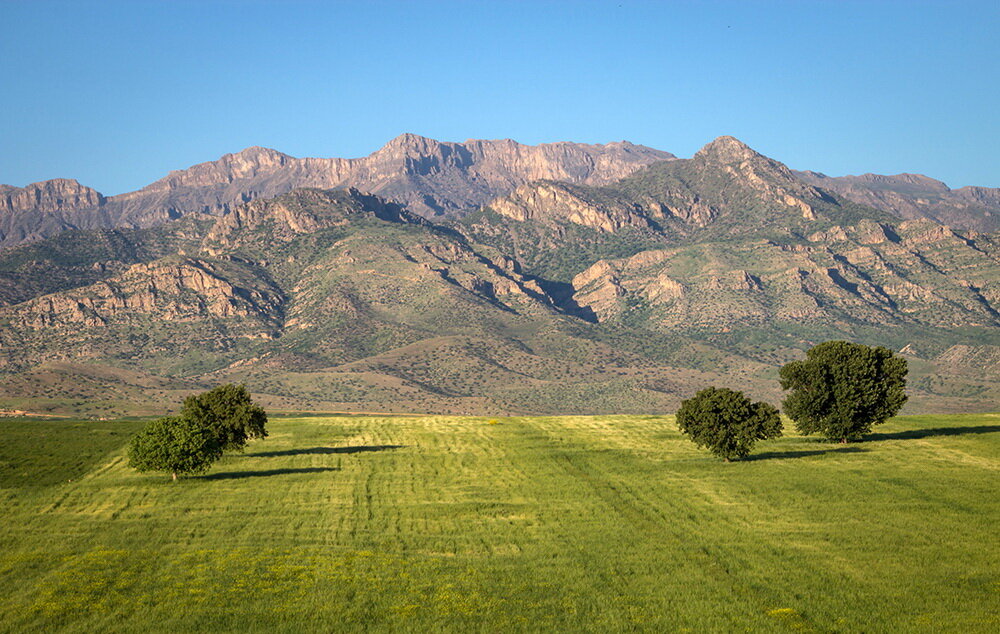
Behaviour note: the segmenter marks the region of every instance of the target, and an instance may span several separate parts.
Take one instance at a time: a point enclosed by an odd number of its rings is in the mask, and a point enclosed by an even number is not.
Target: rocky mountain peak
[[[695,154],[694,158],[725,164],[736,163],[761,158],[761,155],[741,141],[731,136],[720,136],[703,147]]]
[[[261,146],[254,145],[232,154],[224,155],[228,157],[238,157],[247,160],[275,161],[292,158],[288,155],[273,149]]]
[[[396,155],[424,155],[437,152],[442,146],[446,144],[436,140],[412,133],[404,133],[392,139],[379,150],[375,152],[375,155],[383,154]]]
[[[59,178],[30,184],[22,188],[6,186],[0,191],[0,213],[33,210],[44,212],[70,211],[97,206],[104,201],[104,197],[94,189],[82,185],[74,179],[63,179]]]
[[[271,169],[281,167],[294,160],[291,156],[269,148],[258,146],[251,146],[239,152],[225,155],[217,161],[203,164],[205,166],[216,164],[230,169],[234,176],[243,177],[250,176],[262,169]]]

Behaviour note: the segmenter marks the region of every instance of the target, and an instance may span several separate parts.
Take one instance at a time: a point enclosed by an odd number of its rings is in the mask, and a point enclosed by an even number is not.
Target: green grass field
[[[996,632],[1000,626],[1000,415],[911,416],[892,420],[866,442],[844,446],[791,435],[759,445],[752,459],[726,465],[682,438],[669,418],[633,417],[479,418],[334,416],[272,419],[269,439],[253,442],[245,454],[224,457],[207,475],[171,483],[168,475],[135,474],[123,462],[125,443],[141,422],[0,421],[0,631],[463,631],[688,631]]]

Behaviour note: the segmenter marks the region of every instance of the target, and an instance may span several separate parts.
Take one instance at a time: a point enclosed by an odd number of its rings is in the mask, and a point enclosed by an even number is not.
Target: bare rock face
[[[526,183],[537,180],[553,180],[592,185],[600,185],[620,179],[653,162],[674,158],[672,154],[624,142],[601,145],[590,145],[565,142],[530,146],[508,140],[470,140],[463,143],[441,142],[412,134],[403,134],[372,155],[358,159],[304,159],[316,172],[314,186],[339,187],[350,185],[404,205],[416,214],[429,215],[450,210],[477,207]]]
[[[586,199],[562,183],[543,181],[523,185],[507,196],[492,201],[488,206],[500,214],[522,222],[531,220],[548,221],[564,221],[613,233],[624,226],[646,227],[650,225],[649,220],[631,205],[613,200],[597,201]]]
[[[607,261],[601,260],[573,278],[572,283],[575,290],[574,299],[578,305],[591,309],[602,322],[620,315],[622,307],[619,300],[625,296],[627,292],[620,282],[621,271],[619,267]]]
[[[224,319],[247,317],[270,324],[279,313],[283,299],[279,290],[261,279],[245,285],[231,280],[233,272],[223,265],[209,261],[187,258],[170,258],[151,263],[134,265],[119,276],[84,287],[43,296],[7,309],[7,314],[16,324],[29,329],[59,329],[79,327],[103,327],[116,323],[131,323],[139,319],[177,321],[194,321],[212,317]]]
[[[257,200],[234,207],[230,212],[217,220],[205,238],[204,245],[210,253],[221,252],[243,243],[246,231],[252,232],[266,224],[268,228],[267,237],[273,241],[287,241],[299,235],[346,224],[352,216],[367,215],[392,222],[427,223],[420,218],[413,216],[399,206],[372,195],[363,193],[353,188],[345,190],[300,189],[272,199]],[[260,236],[248,236],[256,240]]]
[[[665,303],[680,299],[684,297],[686,290],[683,284],[667,276],[665,272],[660,272],[650,283],[644,290],[645,295],[651,302],[658,303]]]
[[[75,228],[94,228],[102,225],[102,213],[93,211],[100,209],[106,200],[99,192],[70,179],[55,179],[31,184],[22,188],[0,185],[0,247],[37,239]]]
[[[412,212],[427,216],[447,211],[478,207],[531,181],[543,179],[598,185],[618,180],[651,163],[674,158],[672,154],[626,142],[592,145],[565,142],[528,146],[509,140],[470,140],[463,143],[442,142],[412,134],[402,134],[369,156],[354,159],[296,158],[268,148],[254,147],[173,173],[139,190],[107,198],[73,181],[49,181],[22,188],[0,186],[0,247],[49,236],[69,228],[147,227],[194,212],[223,215],[240,204],[260,198],[271,198],[298,188],[356,188],[405,206]],[[74,214],[72,219],[56,216],[40,221],[38,213]]]
[[[0,190],[0,214],[10,214],[32,210],[42,212],[66,212],[93,207],[103,203],[104,197],[98,192],[71,179],[53,179],[18,188],[6,186]]]

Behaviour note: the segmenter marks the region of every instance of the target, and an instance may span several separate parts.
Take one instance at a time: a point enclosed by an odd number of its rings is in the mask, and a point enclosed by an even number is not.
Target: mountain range
[[[122,227],[148,227],[193,212],[222,216],[236,205],[258,198],[268,198],[302,187],[332,188],[353,186],[403,204],[416,213],[428,215],[481,205],[521,184],[538,178],[599,185],[616,180],[650,163],[674,157],[670,154],[625,142],[600,145],[561,143],[526,146],[509,140],[491,141],[471,140],[464,143],[447,143],[405,133],[369,156],[356,159],[296,158],[268,148],[254,147],[173,173],[139,190],[108,198],[74,180],[56,179],[18,188],[0,184],[0,247],[54,235],[62,230]]]
[[[367,158],[301,159],[257,147],[172,174],[134,193],[106,197],[69,179],[0,190],[0,408],[106,416],[161,411],[187,392],[223,381],[243,381],[271,407],[289,410],[405,411],[482,414],[669,411],[694,390],[709,385],[728,385],[777,402],[776,368],[823,339],[842,338],[890,346],[910,359],[910,411],[982,411],[1000,400],[1000,195],[988,188],[952,189],[918,175],[841,177],[794,171],[731,137],[719,137],[689,159],[630,143],[521,145],[511,141],[440,142],[404,134]]]

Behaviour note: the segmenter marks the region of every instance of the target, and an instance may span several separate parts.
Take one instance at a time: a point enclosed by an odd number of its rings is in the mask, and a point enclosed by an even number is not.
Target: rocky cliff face
[[[106,199],[98,192],[71,179],[55,179],[28,185],[21,188],[6,186],[0,187],[0,247],[37,239],[69,229],[101,227],[103,214],[99,211]]]
[[[704,147],[691,159],[676,159],[651,165],[618,182],[600,187],[545,181],[538,181],[520,186],[511,193],[489,202],[489,209],[512,220],[550,225],[572,224],[612,234],[628,227],[665,237],[691,234],[716,225],[740,234],[763,229],[808,227],[813,224],[827,223],[843,214],[838,201],[822,190],[798,180],[785,165],[759,154],[735,138],[722,136]]]
[[[353,188],[343,190],[300,189],[272,199],[259,199],[233,208],[231,212],[219,218],[205,237],[204,246],[210,252],[224,252],[252,242],[268,247],[277,242],[287,242],[296,236],[348,224],[352,219],[363,216],[396,223],[428,224],[422,218],[412,215],[399,205]]]
[[[133,265],[121,274],[85,287],[39,297],[12,308],[6,315],[14,325],[31,330],[44,329],[54,330],[82,327],[104,328],[112,324],[197,321],[208,318],[250,318],[273,329],[280,320],[283,297],[277,287],[237,263],[175,257],[153,262]],[[266,336],[267,330],[255,334]]]
[[[22,188],[4,186],[0,191],[0,247],[51,235],[68,228],[147,227],[194,212],[220,215],[249,200],[274,197],[300,187],[335,188],[354,187],[406,206],[411,211],[424,215],[477,206],[532,180],[551,179],[599,185],[617,180],[653,162],[673,158],[672,154],[625,142],[602,145],[558,143],[527,146],[508,140],[449,143],[405,133],[367,157],[352,159],[297,158],[266,148],[254,147],[173,173],[139,190],[107,198],[72,181],[49,181]]]
[[[836,193],[852,201],[889,212],[905,219],[928,219],[960,229],[988,232],[1000,230],[1000,189],[981,187],[965,187],[953,190],[940,181],[918,174],[900,174],[891,176],[871,174],[856,176],[832,177],[816,172],[804,171],[795,173],[801,180]]]
[[[43,212],[69,212],[101,205],[105,198],[98,192],[71,179],[55,179],[28,185],[22,188],[4,186],[0,191],[0,214],[10,214],[32,210]]]
[[[639,206],[628,201],[609,196],[598,196],[591,192],[553,181],[537,181],[519,187],[510,194],[490,202],[488,207],[501,215],[522,222],[534,221],[544,223],[567,222],[612,233],[626,226],[649,228],[653,225]]]

